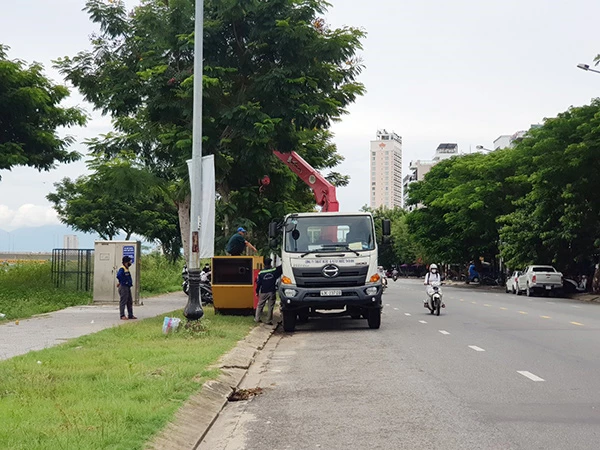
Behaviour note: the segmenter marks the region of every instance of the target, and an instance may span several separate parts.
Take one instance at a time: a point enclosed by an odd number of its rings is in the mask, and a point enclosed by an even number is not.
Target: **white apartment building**
[[[385,130],[377,130],[376,140],[371,141],[370,146],[370,199],[369,203],[371,208],[387,207],[391,209],[395,207],[402,207],[403,198],[402,189],[402,137],[393,132],[388,132]]]

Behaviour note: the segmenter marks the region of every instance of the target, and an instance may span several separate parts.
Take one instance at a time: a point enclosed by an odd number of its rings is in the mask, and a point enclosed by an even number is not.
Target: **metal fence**
[[[52,278],[53,282],[56,287],[70,287],[77,290],[84,291],[91,291],[93,286],[93,265],[94,249],[54,249],[52,252]]]

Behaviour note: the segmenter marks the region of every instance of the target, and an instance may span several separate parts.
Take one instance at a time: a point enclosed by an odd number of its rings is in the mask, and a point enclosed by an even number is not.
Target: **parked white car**
[[[557,271],[554,267],[545,265],[533,265],[528,267],[518,276],[517,283],[517,295],[524,291],[527,296],[533,296],[534,294],[543,292],[547,295],[561,290],[563,286],[562,273]]]
[[[513,271],[511,275],[507,278],[505,288],[505,292],[508,293],[517,294],[518,277],[521,275],[521,271]]]

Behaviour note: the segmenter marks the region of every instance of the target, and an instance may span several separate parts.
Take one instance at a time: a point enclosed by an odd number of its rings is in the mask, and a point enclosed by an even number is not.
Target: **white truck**
[[[542,293],[549,294],[561,291],[563,287],[563,278],[562,273],[557,271],[554,267],[546,265],[530,265],[518,276],[516,288],[517,295],[524,291],[528,297],[532,296],[537,293]]]
[[[297,321],[304,322],[312,316],[350,316],[355,319],[366,318],[371,329],[379,329],[381,321],[382,299],[382,281],[378,271],[378,253],[373,218],[370,213],[311,212],[290,214],[280,223],[271,223],[269,233],[272,240],[282,236],[281,249],[282,275],[278,290],[283,318],[283,329],[288,332],[294,331]],[[382,226],[384,237],[389,235],[390,222],[384,219]]]

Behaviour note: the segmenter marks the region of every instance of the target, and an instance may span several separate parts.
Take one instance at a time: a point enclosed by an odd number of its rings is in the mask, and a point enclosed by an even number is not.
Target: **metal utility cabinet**
[[[119,296],[116,276],[117,272],[122,265],[122,258],[128,255],[132,260],[132,265],[130,271],[133,279],[132,294],[133,300],[136,305],[139,305],[140,278],[140,265],[141,245],[141,241],[95,241],[94,262],[94,280],[93,301],[100,303],[119,303]]]

